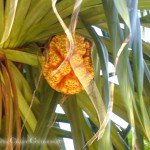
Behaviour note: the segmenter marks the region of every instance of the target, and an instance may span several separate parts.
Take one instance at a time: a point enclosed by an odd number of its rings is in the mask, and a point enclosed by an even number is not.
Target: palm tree
[[[51,88],[42,74],[41,59],[46,44],[52,36],[61,34],[65,34],[52,8],[52,2],[49,0],[0,0],[0,95],[0,145],[1,149],[18,149],[56,150],[65,149],[63,138],[68,138],[73,139],[75,149],[79,150],[83,149],[96,150],[100,149],[105,150],[109,150],[113,149],[120,150],[133,149],[142,150],[150,148],[150,103],[149,98],[150,76],[149,67],[150,56],[149,52],[150,44],[141,40],[141,26],[150,28],[149,17],[150,2],[147,0],[131,0],[127,1],[115,0],[83,0],[80,11],[77,24],[76,33],[82,35],[93,43],[93,48],[91,52],[91,57],[93,64],[94,72],[93,91],[91,96],[89,90],[85,89],[76,94],[66,95]],[[69,26],[74,5],[74,1],[70,0],[58,0],[57,5],[57,9],[64,22]],[[124,129],[111,121],[105,111],[112,111],[108,104],[112,104],[113,99],[113,112],[129,123],[128,127]],[[60,128],[59,122],[71,123],[71,132]],[[110,83],[108,78],[116,74],[120,85]],[[115,64],[115,71],[112,75],[108,73],[108,62]],[[60,114],[55,112],[57,104],[61,104],[65,114]],[[99,127],[103,133],[101,138],[99,134],[94,141],[90,140],[97,132]],[[100,37],[95,31],[93,26],[100,28],[103,34]],[[103,128],[101,127],[105,117],[108,117]],[[102,70],[102,76],[99,75],[100,69]],[[147,15],[142,15],[145,10]],[[85,111],[89,117],[85,116]]]

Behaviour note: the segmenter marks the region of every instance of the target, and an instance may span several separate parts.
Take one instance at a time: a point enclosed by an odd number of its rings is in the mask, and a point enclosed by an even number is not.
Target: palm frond
[[[15,91],[17,94],[18,104],[22,120],[21,124],[25,123],[22,135],[23,139],[27,141],[29,137],[37,138],[49,142],[45,144],[21,144],[22,149],[56,149],[64,149],[63,138],[67,137],[73,139],[75,144],[75,148],[79,149],[83,148],[92,150],[97,149],[130,149],[136,147],[140,149],[146,149],[145,141],[150,141],[150,104],[149,100],[150,96],[149,92],[150,84],[150,44],[141,39],[141,28],[150,27],[150,17],[149,13],[150,7],[150,0],[139,0],[125,1],[116,0],[112,1],[108,0],[83,0],[80,11],[76,32],[91,40],[93,44],[92,55],[93,64],[95,75],[94,80],[107,109],[108,104],[110,100],[110,85],[109,78],[112,74],[109,73],[108,66],[109,61],[114,64],[119,50],[126,37],[130,36],[129,41],[120,55],[116,73],[118,78],[119,84],[114,86],[114,103],[113,112],[128,122],[130,127],[129,130],[120,128],[110,120],[103,136],[100,140],[92,142],[91,146],[85,145],[88,141],[97,131],[99,127],[99,119],[95,108],[90,100],[89,96],[84,90],[73,96],[69,96],[62,106],[67,114],[61,115],[54,112],[57,104],[61,103],[61,94],[56,92],[50,88],[42,76],[38,84],[38,80],[41,73],[41,56],[47,42],[52,36],[59,34],[65,34],[52,9],[51,1],[47,0],[5,0],[7,1],[0,0],[0,135],[3,140],[11,138],[13,135],[15,138],[17,133],[13,131],[13,127],[17,129],[18,124],[13,122],[15,118],[14,114],[15,110],[13,107],[17,101]],[[70,24],[71,17],[74,5],[74,0],[59,0],[56,6],[59,13],[66,25]],[[72,132],[60,129],[59,122],[66,122],[71,124]],[[102,35],[99,37],[91,25],[96,26],[101,29]],[[13,150],[14,143],[1,146],[6,146]],[[6,58],[10,65],[9,70],[5,62]],[[84,116],[83,110],[87,113],[89,117]],[[103,75],[99,75],[100,69],[102,69]],[[10,129],[5,132],[5,126]],[[135,131],[132,135],[131,128]],[[145,13],[147,11],[146,15],[138,16]],[[53,122],[53,126],[47,126],[47,124],[51,125]],[[34,100],[32,105],[33,96],[34,94]],[[133,144],[130,143],[133,139]],[[97,100],[99,104],[98,96]]]

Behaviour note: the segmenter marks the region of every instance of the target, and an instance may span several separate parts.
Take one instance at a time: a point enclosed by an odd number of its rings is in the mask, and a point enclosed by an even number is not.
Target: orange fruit
[[[83,89],[82,85],[84,83],[84,87],[89,85],[91,80],[94,78],[94,72],[92,67],[91,56],[91,47],[92,45],[90,41],[79,35],[75,35],[75,40],[73,53],[72,55],[68,57],[67,55],[69,50],[68,51],[67,44],[67,39],[66,35],[57,35],[52,38],[48,44],[48,49],[47,54],[43,55],[42,58],[41,65],[42,63],[42,71],[45,78],[51,87],[57,91],[66,94],[74,94],[78,93]],[[81,85],[80,81],[82,81]]]

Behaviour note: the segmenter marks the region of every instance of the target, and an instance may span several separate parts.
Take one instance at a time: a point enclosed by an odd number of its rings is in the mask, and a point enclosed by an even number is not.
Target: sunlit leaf
[[[130,30],[130,21],[129,17],[127,4],[126,0],[114,0],[115,5],[118,11],[123,19],[127,25]]]
[[[38,56],[38,55],[25,52],[16,50],[8,49],[4,50],[1,51],[5,52],[6,56],[9,60],[17,62],[22,63],[28,64],[34,66],[38,66],[40,61],[40,56]]]
[[[17,4],[18,4],[18,0],[7,0],[6,2],[5,17],[5,27],[4,31],[0,44],[2,44],[6,41],[10,34],[13,24],[16,12]]]

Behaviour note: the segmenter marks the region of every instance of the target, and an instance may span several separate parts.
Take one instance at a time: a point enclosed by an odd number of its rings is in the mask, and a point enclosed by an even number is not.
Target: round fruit
[[[57,91],[66,94],[74,94],[79,93],[83,88],[82,84],[85,87],[89,85],[91,80],[94,78],[94,72],[92,67],[91,58],[91,42],[83,37],[79,35],[75,35],[75,39],[74,48],[72,55],[68,57],[68,52],[69,50],[67,46],[67,39],[66,35],[57,35],[52,38],[48,44],[48,48],[47,55],[43,55],[42,58],[42,62],[41,60],[43,74],[45,78],[51,87]]]

